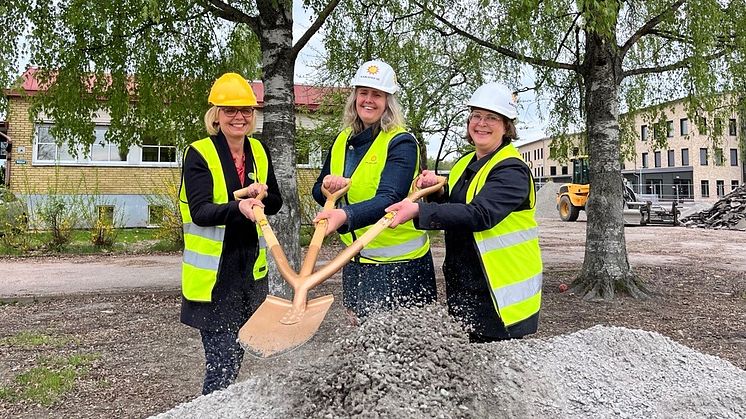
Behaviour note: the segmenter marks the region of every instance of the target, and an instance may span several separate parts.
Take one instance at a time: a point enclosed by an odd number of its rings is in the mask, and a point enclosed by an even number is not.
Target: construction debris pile
[[[698,212],[681,219],[682,224],[688,227],[714,229],[726,229],[746,231],[746,185],[742,185],[731,192],[715,203],[711,209]]]
[[[301,348],[282,357],[294,357],[294,369],[271,376],[253,377],[228,388],[196,399],[157,416],[161,418],[400,417],[423,418],[594,418],[603,417],[636,418],[703,417],[746,418],[746,372],[719,358],[697,352],[656,333],[617,327],[597,326],[571,334],[545,339],[535,338],[477,345],[469,344],[466,336],[438,304],[418,310],[404,309],[375,316],[337,339],[331,351],[309,353]]]

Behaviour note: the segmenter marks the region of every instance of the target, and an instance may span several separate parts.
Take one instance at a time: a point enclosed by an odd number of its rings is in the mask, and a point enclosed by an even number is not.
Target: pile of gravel
[[[556,202],[557,194],[562,184],[549,181],[542,186],[536,193],[536,211],[535,216],[536,218],[559,219],[559,215],[557,207],[557,200]]]
[[[439,305],[417,310],[405,309],[370,317],[363,325],[337,340],[330,355],[312,361],[310,365],[271,377],[257,377],[176,407],[157,418],[387,417],[433,418],[487,417],[504,418],[592,418],[605,417],[636,418],[703,417],[746,418],[746,372],[719,358],[702,354],[655,333],[618,327],[597,326],[571,334],[547,339],[528,339],[477,345],[469,344],[465,335]]]

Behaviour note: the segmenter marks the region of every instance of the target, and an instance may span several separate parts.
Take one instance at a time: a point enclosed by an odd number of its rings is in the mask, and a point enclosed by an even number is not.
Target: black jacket
[[[529,208],[530,170],[523,161],[512,158],[502,161],[491,170],[483,187],[470,203],[466,204],[466,194],[470,181],[483,165],[500,149],[478,160],[474,157],[454,187],[435,203],[419,203],[419,216],[415,221],[417,227],[423,229],[444,229],[446,253],[443,268],[449,312],[459,321],[473,328],[473,333],[496,338],[518,337],[535,332],[538,324],[538,314],[506,330],[493,305],[489,282],[482,268],[473,232],[486,230],[495,226],[512,212]]]
[[[206,163],[199,153],[189,148],[186,153],[183,166],[184,184],[190,211],[194,223],[200,226],[226,225],[221,261],[216,284],[212,293],[212,302],[207,303],[188,301],[182,297],[181,321],[188,325],[202,330],[219,331],[234,331],[240,328],[266,297],[268,291],[267,278],[255,282],[252,274],[254,262],[258,252],[258,238],[254,224],[240,212],[237,201],[233,199],[233,192],[242,188],[227,142],[222,132],[212,138],[218,152],[226,182],[229,202],[224,204],[214,204],[212,197],[213,184],[212,176]],[[268,196],[263,200],[266,214],[276,214],[282,206],[282,200],[267,147],[264,147],[269,159],[268,176]],[[245,165],[245,176],[244,185],[248,186],[252,181],[250,176],[253,172],[253,157],[248,141],[244,141]]]

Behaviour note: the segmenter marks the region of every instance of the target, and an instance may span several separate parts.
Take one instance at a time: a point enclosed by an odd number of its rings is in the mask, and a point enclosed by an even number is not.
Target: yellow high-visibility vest
[[[424,256],[429,250],[429,238],[426,232],[416,229],[411,220],[398,226],[394,229],[385,229],[360,252],[360,263],[387,263],[411,260]],[[375,139],[350,177],[351,186],[347,194],[347,203],[352,204],[368,200],[375,196],[387,158],[389,143],[396,135],[406,132],[404,128],[400,127],[389,131],[381,131]],[[337,176],[343,176],[344,172],[347,141],[351,134],[351,128],[342,131],[336,138],[331,150],[330,173]],[[345,233],[340,235],[342,241],[349,246],[354,240],[353,233]],[[354,230],[355,237],[361,237],[371,226]],[[417,162],[410,181],[417,177],[419,165],[419,150]]]
[[[210,302],[220,267],[225,230],[225,225],[201,227],[193,223],[187,199],[183,176],[180,191],[180,211],[182,216],[185,245],[182,264],[182,292],[187,301]],[[210,137],[191,143],[190,148],[199,153],[206,162],[212,175],[213,185],[213,204],[224,204],[229,202],[225,177],[217,150]],[[269,164],[267,154],[259,141],[253,138],[248,138],[253,157],[254,171],[257,182],[266,184]],[[253,276],[256,281],[263,278],[267,275],[266,254],[266,244],[260,228],[256,226],[259,242],[259,252],[253,268]]]
[[[487,275],[494,307],[506,327],[521,322],[539,312],[541,305],[542,274],[543,268],[539,245],[538,228],[535,218],[535,193],[533,179],[530,177],[529,209],[512,212],[497,225],[487,230],[473,233],[477,246],[484,271]],[[503,160],[510,158],[522,159],[519,153],[512,144],[508,144],[496,153],[475,175],[468,185],[465,203],[470,203],[484,185],[490,171]],[[461,158],[454,166],[449,175],[449,190],[453,189],[474,155],[474,151]]]

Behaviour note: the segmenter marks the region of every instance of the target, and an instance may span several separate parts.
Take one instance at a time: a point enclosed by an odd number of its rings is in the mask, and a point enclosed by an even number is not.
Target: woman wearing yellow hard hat
[[[448,308],[451,315],[467,327],[471,341],[479,343],[522,337],[537,331],[541,304],[542,264],[538,240],[538,228],[535,219],[535,189],[530,169],[512,143],[516,136],[515,121],[517,110],[512,91],[498,83],[488,83],[475,90],[467,105],[470,109],[467,125],[467,139],[475,148],[456,162],[450,172],[447,187],[433,203],[400,202],[386,209],[397,213],[390,227],[414,218],[419,229],[445,229],[446,254],[443,266]],[[437,184],[434,172],[424,171],[418,186],[425,187]]]
[[[265,299],[268,293],[266,255],[260,229],[254,224],[253,205],[263,206],[266,214],[276,214],[282,206],[282,200],[268,150],[259,140],[249,137],[256,125],[255,108],[257,101],[249,83],[237,73],[226,73],[214,82],[208,100],[211,105],[204,117],[206,129],[209,136],[190,144],[184,155],[182,184],[180,190],[180,209],[183,222],[185,246],[182,267],[182,299],[181,322],[200,330],[206,359],[206,369],[202,393],[207,394],[226,387],[237,378],[244,352],[237,340],[238,330]],[[233,192],[247,186],[249,199],[236,201]],[[262,201],[255,199],[262,191],[268,193]]]
[[[318,203],[323,203],[322,184],[331,192],[339,190],[345,183],[345,178],[350,178],[350,188],[338,209],[319,212],[315,220],[328,219],[327,234],[337,230],[343,242],[348,246],[386,213],[385,208],[407,196],[412,181],[419,171],[419,149],[416,139],[406,131],[401,109],[395,94],[399,89],[394,70],[385,61],[373,60],[364,63],[357,71],[352,81],[353,90],[346,101],[343,118],[343,128],[336,138],[313,189],[313,196]],[[416,230],[410,221],[394,231],[387,230],[380,234],[359,253],[343,270],[343,302],[353,323],[375,310],[386,310],[401,306],[431,303],[437,298],[433,263],[427,233]]]

